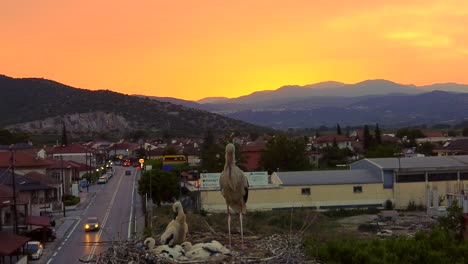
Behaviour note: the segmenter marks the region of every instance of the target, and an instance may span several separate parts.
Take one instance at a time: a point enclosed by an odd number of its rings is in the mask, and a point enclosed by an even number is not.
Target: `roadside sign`
[[[200,176],[200,180],[201,180],[200,184],[200,188],[218,188],[220,187],[219,182],[219,180],[221,173],[201,173]]]
[[[263,172],[244,172],[244,173],[247,177],[249,182],[249,186],[263,186],[268,185],[268,173],[265,171],[261,171]]]
[[[144,163],[144,159],[140,158],[142,159],[139,159],[139,163]]]

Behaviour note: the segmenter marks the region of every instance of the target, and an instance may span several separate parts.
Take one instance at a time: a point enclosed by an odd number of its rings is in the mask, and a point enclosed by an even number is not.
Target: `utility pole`
[[[61,164],[61,168],[62,184],[62,200],[63,212],[63,216],[66,217],[66,208],[64,200],[65,190],[65,181],[64,177],[63,162],[63,155],[60,155]]]
[[[13,144],[10,148],[11,154],[11,161],[10,159],[11,165],[12,176],[13,196],[13,209],[14,229],[14,234],[18,234],[18,225],[17,208],[16,189],[16,184],[14,168],[15,170],[15,155],[14,148]]]

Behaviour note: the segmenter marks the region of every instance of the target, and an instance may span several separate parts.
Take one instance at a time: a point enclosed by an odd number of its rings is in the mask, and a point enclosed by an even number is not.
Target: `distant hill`
[[[220,103],[224,101],[229,100],[229,98],[225,97],[206,97],[208,98],[204,98],[197,101],[197,103],[202,104],[216,103]]]
[[[197,103],[197,102],[180,99],[175,98],[171,97],[160,97],[152,96],[138,95],[136,94],[132,96],[134,96],[142,98],[146,98],[155,100],[163,102],[168,102],[176,105],[180,105],[185,107],[209,111],[211,110],[209,106],[210,105],[205,105]]]
[[[324,125],[329,126],[335,126],[338,122],[342,127],[347,125],[351,126],[378,123],[386,127],[401,127],[428,124],[444,123],[453,125],[468,119],[468,93],[453,93],[441,91],[435,91],[416,95],[392,95],[370,96],[348,99],[337,97],[328,99],[335,102],[333,106],[327,106],[307,107],[307,100],[305,100],[302,107],[296,104],[296,108],[269,110],[247,110],[230,113],[226,116],[259,125],[279,129],[317,127]]]
[[[79,133],[89,131],[97,132],[101,129],[105,132],[112,132],[105,129],[115,128],[116,132],[120,132],[117,128],[122,126],[129,130],[140,129],[146,129],[159,132],[166,131],[170,134],[178,136],[201,135],[209,128],[215,133],[225,133],[233,131],[248,132],[253,131],[257,132],[272,131],[268,128],[263,128],[216,114],[177,105],[168,102],[164,102],[122,94],[106,90],[93,91],[75,88],[50,80],[34,78],[11,78],[0,74],[0,90],[2,94],[2,99],[0,105],[0,127],[32,127],[38,131],[61,131],[62,121],[65,120],[70,126],[67,130],[74,129]],[[114,124],[103,124],[106,122],[117,122]],[[28,126],[23,124],[29,122]]]

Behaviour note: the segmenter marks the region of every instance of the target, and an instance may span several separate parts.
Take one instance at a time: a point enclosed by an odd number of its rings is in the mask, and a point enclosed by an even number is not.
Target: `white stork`
[[[167,226],[164,233],[161,236],[161,244],[170,246],[179,245],[185,241],[186,236],[188,232],[188,226],[186,222],[186,217],[184,213],[183,208],[180,202],[173,203],[172,210],[174,215],[172,220]]]
[[[231,241],[230,212],[230,208],[239,214],[240,220],[241,238],[242,248],[243,246],[243,233],[242,214],[246,214],[246,204],[248,197],[248,188],[249,186],[247,177],[244,174],[242,170],[235,165],[235,147],[232,143],[228,143],[226,147],[225,152],[225,164],[224,169],[220,177],[220,184],[223,197],[224,196],[227,206],[228,225],[229,239],[229,246],[232,247]]]

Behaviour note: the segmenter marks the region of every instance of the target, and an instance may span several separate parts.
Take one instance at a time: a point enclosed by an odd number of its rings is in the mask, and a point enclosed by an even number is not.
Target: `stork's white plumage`
[[[184,213],[183,208],[180,202],[177,202],[173,204],[172,210],[174,214],[173,220],[169,223],[164,232],[161,236],[161,244],[170,246],[179,245],[185,241],[186,236],[188,232],[188,226],[186,222],[186,217]]]
[[[220,184],[223,197],[224,196],[227,206],[228,226],[229,238],[229,242],[230,248],[232,245],[231,241],[230,214],[230,208],[239,214],[240,220],[241,236],[242,246],[243,248],[243,235],[242,214],[245,214],[247,212],[246,207],[246,203],[248,199],[248,186],[249,188],[248,180],[241,169],[235,165],[235,147],[232,143],[228,143],[226,147],[225,152],[225,164],[224,169],[220,177]]]
[[[181,245],[185,252],[185,257],[192,261],[218,261],[231,254],[230,250],[223,246],[222,244],[215,240],[208,243],[201,243],[193,245],[189,242],[185,242]]]
[[[172,246],[172,247],[168,245],[162,245],[155,248],[155,241],[153,238],[149,237],[145,239],[144,244],[147,249],[148,252],[153,254],[175,260],[187,260],[184,255],[185,253],[184,248],[183,248],[179,245]]]

